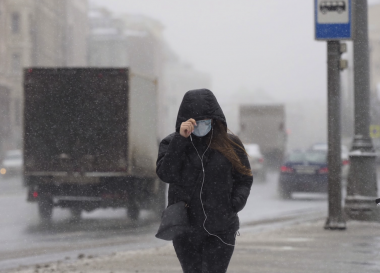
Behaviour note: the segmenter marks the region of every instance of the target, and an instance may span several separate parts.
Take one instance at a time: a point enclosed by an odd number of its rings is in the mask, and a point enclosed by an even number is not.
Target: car
[[[349,154],[349,150],[347,146],[345,145],[341,145],[341,150],[342,170],[342,177],[345,181],[347,179],[350,165]],[[318,143],[313,145],[312,145],[310,149],[315,150],[328,151],[328,144],[326,143]]]
[[[309,150],[305,151],[295,151],[289,154],[280,169],[280,172],[278,188],[280,196],[284,199],[290,199],[293,192],[327,192],[328,184],[327,151],[321,150]]]
[[[264,162],[264,158],[261,152],[259,145],[254,143],[250,143],[248,144],[244,144],[245,149],[248,155],[249,160],[253,175],[254,179],[254,182],[257,178],[257,181],[264,182],[266,181],[266,172]]]
[[[21,150],[10,150],[6,152],[4,157],[1,163],[0,170],[0,174],[3,176],[7,176],[12,175],[21,174],[23,170],[23,154]]]

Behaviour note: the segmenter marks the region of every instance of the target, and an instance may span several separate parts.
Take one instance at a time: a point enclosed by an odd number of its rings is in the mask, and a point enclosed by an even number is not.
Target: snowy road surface
[[[88,213],[84,213],[81,222],[71,222],[69,211],[61,209],[55,209],[53,215],[53,222],[51,226],[43,225],[39,222],[36,203],[26,203],[26,190],[22,185],[22,177],[13,177],[0,179],[0,271],[9,268],[14,268],[18,266],[59,260],[72,259],[83,253],[87,255],[96,255],[128,250],[147,248],[164,245],[166,242],[153,238],[159,222],[147,211],[143,211],[141,220],[137,226],[132,225],[128,220],[124,209],[101,209]],[[239,214],[242,227],[252,226],[276,218],[303,215],[314,212],[327,213],[327,194],[295,194],[293,200],[281,200],[277,195],[277,187],[278,173],[270,173],[266,183],[254,183],[249,200],[244,210]]]

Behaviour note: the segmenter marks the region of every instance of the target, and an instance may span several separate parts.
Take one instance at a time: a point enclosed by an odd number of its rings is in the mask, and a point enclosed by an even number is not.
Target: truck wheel
[[[82,210],[81,208],[73,207],[74,208],[70,208],[71,215],[72,219],[78,221],[76,220],[80,220],[81,216]]]
[[[52,217],[53,207],[53,203],[52,199],[48,198],[40,198],[38,202],[38,206],[40,218],[43,221],[50,221]]]

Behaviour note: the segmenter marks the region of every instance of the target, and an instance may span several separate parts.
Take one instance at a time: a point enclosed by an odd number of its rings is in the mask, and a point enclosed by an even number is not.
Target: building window
[[[11,29],[13,34],[15,34],[19,33],[20,29],[20,17],[19,13],[12,13],[11,20]]]
[[[21,73],[21,58],[19,54],[13,54],[12,57],[12,72],[13,74],[17,74]]]

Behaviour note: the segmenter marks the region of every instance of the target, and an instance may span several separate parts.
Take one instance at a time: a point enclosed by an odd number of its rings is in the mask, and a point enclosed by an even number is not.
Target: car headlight
[[[0,174],[3,175],[5,175],[7,171],[6,170],[5,168],[1,168],[0,170]]]

